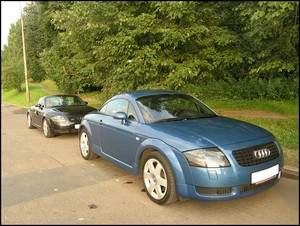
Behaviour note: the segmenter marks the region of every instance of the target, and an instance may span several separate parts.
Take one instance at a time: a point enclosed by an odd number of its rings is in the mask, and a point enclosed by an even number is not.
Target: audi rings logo
[[[269,149],[266,148],[262,149],[256,150],[253,152],[256,159],[259,159],[264,158],[268,156],[270,156],[271,152]]]

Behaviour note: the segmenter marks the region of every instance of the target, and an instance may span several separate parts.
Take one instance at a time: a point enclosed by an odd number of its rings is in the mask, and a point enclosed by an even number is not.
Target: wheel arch
[[[96,138],[93,134],[92,130],[87,120],[83,120],[80,125],[79,129],[78,130],[78,138],[80,138],[80,136],[81,132],[84,128],[86,132],[88,137],[89,138],[91,143],[94,144],[94,139],[96,139]],[[101,153],[100,153],[95,150],[98,150],[94,148],[94,145],[91,145],[90,147],[91,151],[92,151],[98,155],[100,156]]]
[[[160,140],[156,139],[148,139],[142,143],[139,148],[137,154],[135,164],[136,164],[135,168],[136,170],[135,171],[136,175],[140,176],[141,177],[143,169],[143,162],[146,155],[152,152],[158,152],[164,156],[164,157],[168,162],[173,172],[176,181],[176,186],[178,186],[177,184],[185,184],[186,182],[186,176],[188,176],[184,174],[184,170],[181,165],[177,155],[175,154],[174,149],[165,143]]]
[[[78,135],[81,133],[82,129],[85,129],[90,137],[91,137],[92,133],[91,129],[88,122],[85,120],[83,120],[80,125],[79,129],[78,130]]]

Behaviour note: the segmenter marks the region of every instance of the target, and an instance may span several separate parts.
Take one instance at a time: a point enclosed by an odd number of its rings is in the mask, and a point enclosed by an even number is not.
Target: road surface
[[[149,199],[143,189],[142,181],[137,177],[100,158],[90,161],[84,160],[80,155],[77,135],[64,135],[46,139],[39,129],[28,129],[26,122],[26,109],[11,105],[2,104],[1,109],[1,224],[135,224],[139,225],[144,224],[240,224],[299,224],[299,181],[283,177],[276,186],[264,192],[242,199],[219,202],[214,202],[187,200],[166,206],[161,206],[154,203]]]

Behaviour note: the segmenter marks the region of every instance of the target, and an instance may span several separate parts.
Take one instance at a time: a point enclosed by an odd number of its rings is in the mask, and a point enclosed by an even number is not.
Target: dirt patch
[[[282,119],[294,119],[299,118],[299,115],[288,115],[273,113],[261,111],[245,110],[217,110],[217,112],[219,115],[226,116],[243,116],[248,117],[263,118]]]

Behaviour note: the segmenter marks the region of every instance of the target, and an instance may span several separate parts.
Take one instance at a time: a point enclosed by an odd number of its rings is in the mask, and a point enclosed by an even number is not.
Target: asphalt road
[[[100,158],[88,162],[82,158],[79,151],[77,135],[64,135],[51,138],[45,138],[40,130],[35,129],[29,130],[26,124],[26,109],[10,105],[2,104],[1,109],[1,224],[135,224],[139,225],[144,224],[251,224],[299,224],[299,181],[283,177],[275,187],[256,195],[242,199],[219,202],[212,202],[187,200],[166,206],[161,206],[152,202],[143,191],[142,181],[137,177]]]

